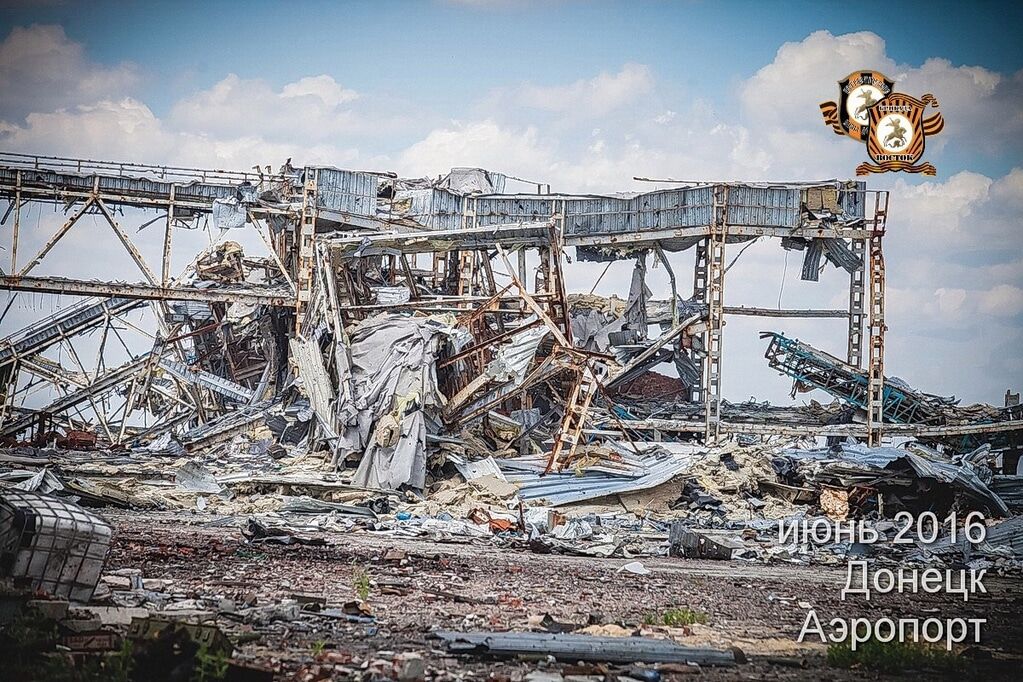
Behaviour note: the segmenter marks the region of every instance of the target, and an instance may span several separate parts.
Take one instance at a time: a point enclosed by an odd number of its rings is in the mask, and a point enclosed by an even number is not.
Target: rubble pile
[[[22,448],[0,454],[8,469],[0,478],[12,490],[45,492],[93,508],[134,509],[186,514],[197,523],[213,523],[263,538],[302,537],[317,542],[336,542],[334,534],[355,532],[456,543],[481,543],[529,551],[623,558],[677,554],[677,528],[728,540],[733,551],[706,557],[768,563],[839,564],[865,549],[841,543],[782,545],[779,525],[801,521],[858,519],[879,531],[882,542],[869,548],[880,561],[913,561],[924,555],[941,555],[943,561],[995,554],[1000,572],[1016,572],[1023,568],[1023,555],[1008,541],[1007,547],[975,546],[916,545],[909,549],[882,541],[892,536],[897,512],[932,512],[941,517],[953,510],[982,512],[993,530],[1013,521],[1008,505],[985,482],[994,482],[987,446],[955,460],[914,442],[902,448],[868,448],[850,441],[827,448],[800,447],[798,442],[744,446],[735,442],[715,447],[683,443],[619,442],[607,447],[581,447],[571,469],[544,474],[545,457],[512,452],[470,460],[467,447],[432,457],[428,484],[423,492],[364,486],[357,471],[330,472],[323,461],[303,453],[278,459],[255,457],[260,441],[239,435],[214,458],[169,458],[155,471],[148,451],[128,452],[102,463],[94,453]],[[1010,492],[1005,482],[1016,477],[997,477],[1005,495]]]

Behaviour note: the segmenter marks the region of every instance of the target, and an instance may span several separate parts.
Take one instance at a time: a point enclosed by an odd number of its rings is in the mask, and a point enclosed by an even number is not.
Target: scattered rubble
[[[405,587],[360,577],[345,602],[302,592],[265,602],[237,591],[180,590],[172,579],[118,566],[100,576],[112,530],[99,515],[188,519],[243,542],[237,552],[328,552],[356,537],[623,562],[608,581],[651,581],[651,560],[733,562],[729,565],[836,567],[855,557],[882,565],[979,565],[1002,577],[1023,574],[1019,462],[1023,414],[1009,393],[1004,409],[927,394],[884,372],[882,307],[865,308],[864,276],[881,283],[870,295],[883,298],[882,240],[888,197],[855,182],[783,184],[718,183],[618,196],[505,193],[513,178],[477,169],[456,169],[436,181],[310,166],[256,174],[113,166],[108,164],[4,155],[0,160],[0,197],[22,202],[59,203],[73,222],[88,212],[102,216],[130,244],[109,208],[165,211],[167,250],[174,232],[210,221],[225,234],[254,231],[268,247],[268,257],[250,257],[239,241],[217,239],[174,278],[166,254],[160,276],[138,259],[145,282],[128,283],[28,276],[46,248],[17,275],[0,277],[0,288],[91,296],[0,340],[0,546],[6,578],[79,604],[49,615],[79,647],[113,652],[121,640],[143,642],[130,658],[151,662],[185,650],[183,665],[234,665],[232,642],[258,631],[258,640],[346,624],[370,638],[379,621],[370,590],[400,596]],[[539,656],[600,663],[729,666],[743,662],[728,646],[687,646],[648,637],[611,637],[619,623],[547,623],[561,632],[496,632],[467,616],[456,632],[434,631],[450,655]],[[720,392],[722,328],[727,315],[845,317],[850,327],[845,361],[778,332],[765,332],[767,366],[793,378],[793,394],[817,388],[835,401],[791,406],[726,402]],[[849,310],[774,310],[724,305],[725,245],[779,237],[783,248],[804,251],[803,280],[816,281],[825,262],[851,273]],[[982,543],[945,539],[905,546],[889,542],[899,511],[945,513],[983,511],[989,533]],[[568,248],[579,261],[633,262],[626,298],[566,293]],[[354,675],[412,680],[435,676],[420,651],[379,652],[356,663],[339,654],[331,663]],[[880,544],[781,540],[784,524],[855,519],[878,532]],[[458,583],[432,585],[421,593],[460,605],[494,606],[514,597],[462,593]],[[681,296],[669,253],[696,251],[693,296]],[[672,297],[655,300],[646,282],[648,261],[669,271]],[[155,333],[133,349],[119,335],[144,309]],[[99,336],[96,366],[87,369],[73,348],[87,333]],[[405,567],[409,553],[396,545],[381,561]],[[68,347],[74,368],[45,356]],[[621,676],[656,679],[646,667]],[[115,338],[127,353],[113,362]]]

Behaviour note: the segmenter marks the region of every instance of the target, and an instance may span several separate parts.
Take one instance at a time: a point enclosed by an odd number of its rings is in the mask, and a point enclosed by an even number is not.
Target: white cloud
[[[725,123],[703,103],[697,102],[687,115],[665,124],[656,124],[651,116],[632,116],[631,109],[627,118],[638,122],[627,127],[611,124],[595,128],[580,121],[569,125],[562,121],[547,125],[537,122],[516,124],[491,118],[476,121],[454,122],[432,131],[397,157],[394,170],[413,175],[437,173],[454,165],[484,165],[511,174],[549,182],[555,190],[608,192],[629,189],[649,189],[650,185],[633,181],[633,176],[710,179],[763,178],[768,177],[769,159],[754,143],[746,128]]]
[[[981,174],[966,171],[958,173],[942,181],[934,181],[913,185],[902,179],[897,180],[892,187],[892,202],[889,219],[894,240],[905,245],[907,253],[961,257],[970,253],[987,253],[990,257],[986,263],[974,263],[974,267],[1023,259],[1023,247],[1018,220],[1019,210],[1023,203],[1023,169],[1015,168],[1003,177],[993,180]]]
[[[937,309],[939,314],[946,317],[954,317],[958,318],[967,302],[967,292],[963,289],[953,289],[941,287],[935,290],[935,296],[937,303]]]
[[[285,98],[294,97],[303,97],[309,95],[316,97],[328,107],[337,107],[344,103],[352,101],[358,98],[358,94],[353,90],[343,88],[330,76],[322,74],[318,76],[305,77],[297,81],[285,85],[281,91],[281,96]]]
[[[371,123],[360,118],[354,110],[345,106],[358,98],[357,92],[341,87],[331,76],[323,75],[304,78],[286,85],[278,92],[262,79],[246,79],[230,74],[210,88],[178,101],[171,110],[168,121],[177,129],[220,137],[255,135],[272,140],[322,141],[358,131]]]
[[[895,69],[895,63],[885,55],[885,41],[871,32],[850,33],[835,37],[829,31],[816,31],[802,41],[785,43],[778,50],[773,61],[756,72],[740,89],[740,99],[747,121],[758,121],[771,126],[786,129],[807,127],[811,125],[832,134],[824,128],[818,106],[821,101],[835,98],[838,93],[837,81],[856,69],[873,68],[890,75]]]
[[[190,166],[248,169],[257,164],[277,164],[290,157],[309,163],[344,165],[361,159],[357,150],[344,148],[327,142],[276,141],[267,139],[256,132],[235,131],[235,135],[223,136],[171,129],[143,103],[130,97],[115,101],[103,101],[47,113],[28,114],[24,125],[0,124],[0,145],[10,151],[47,155],[73,156],[96,159]]]
[[[578,80],[565,85],[540,85],[525,83],[512,87],[494,89],[488,97],[487,108],[499,111],[505,111],[523,108],[569,115],[573,118],[590,118],[603,116],[648,94],[654,89],[654,79],[649,66],[628,62],[616,73],[603,72],[591,78]]]
[[[654,122],[660,124],[666,124],[671,122],[676,116],[676,112],[669,109],[658,115],[654,117]]]
[[[983,292],[979,298],[979,309],[987,314],[999,317],[1013,317],[1023,314],[1023,287],[1006,284],[1001,284]]]
[[[437,175],[454,166],[476,166],[497,169],[531,179],[541,180],[549,177],[551,169],[557,166],[553,148],[540,143],[537,129],[533,127],[518,129],[503,128],[492,120],[465,124],[454,122],[447,127],[430,132],[424,139],[410,146],[398,157],[398,165],[403,173],[413,176],[428,176]]]
[[[136,158],[165,158],[173,145],[173,140],[164,131],[161,123],[146,105],[132,97],[118,100],[104,100],[49,112],[30,113],[26,118],[25,124],[20,126],[8,125],[3,133],[2,141],[6,148],[43,154],[71,154],[92,158],[111,158],[127,160],[127,155],[134,153]]]
[[[33,25],[26,27],[14,27],[0,45],[0,120],[16,123],[29,113],[52,110],[66,106],[119,96],[127,93],[139,81],[138,67],[128,63],[106,66],[89,61],[82,45],[68,39],[62,27],[54,25]]]
[[[1013,168],[1011,172],[992,185],[990,189],[990,197],[994,200],[1005,206],[1007,212],[1017,213],[1023,209],[1023,168]]]

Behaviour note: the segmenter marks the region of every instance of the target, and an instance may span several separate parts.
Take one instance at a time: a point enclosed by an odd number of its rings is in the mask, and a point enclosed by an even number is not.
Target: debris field
[[[1004,405],[964,405],[885,374],[885,236],[890,197],[859,182],[671,184],[653,191],[607,195],[559,194],[548,186],[469,167],[428,179],[287,163],[243,172],[163,167],[0,153],[0,195],[14,239],[0,285],[11,296],[75,297],[17,331],[0,320],[0,572],[5,577],[2,646],[29,670],[52,664],[51,679],[82,679],[91,665],[111,679],[636,679],[654,682],[698,672],[712,679],[856,679],[885,672],[836,666],[829,645],[797,640],[807,610],[838,616],[974,615],[988,619],[982,643],[952,650],[959,675],[995,679],[1019,668],[1020,581],[1023,569],[1023,477],[1017,474],[1023,423],[1019,394],[1006,393]],[[776,330],[761,333],[766,367],[792,379],[792,394],[818,392],[794,405],[725,401],[721,392],[727,317],[845,319],[848,340],[841,358]],[[746,246],[759,239],[802,255],[801,279],[817,283],[825,267],[849,274],[846,309],[778,309],[724,304],[725,279]],[[851,559],[873,566],[984,570],[986,595],[887,594],[869,602],[839,598]],[[138,280],[97,279],[71,271],[39,275],[57,242],[89,221],[138,267]],[[980,513],[987,537],[978,543],[937,532],[930,542],[894,543],[898,515],[963,516]],[[628,290],[607,298],[567,281],[567,262],[633,263]],[[860,523],[883,540],[875,544],[785,535],[787,524]],[[29,228],[32,207],[58,213],[61,223],[51,236]],[[665,268],[671,291],[651,292],[647,267]],[[693,258],[692,280],[678,267],[682,253]]]

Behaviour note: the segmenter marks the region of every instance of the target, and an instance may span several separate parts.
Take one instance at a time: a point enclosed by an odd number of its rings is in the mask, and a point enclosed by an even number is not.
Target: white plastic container
[[[112,529],[102,518],[64,500],[44,494],[14,490],[2,490],[0,494],[0,573],[48,594],[78,602],[89,602],[99,580],[112,535]]]

